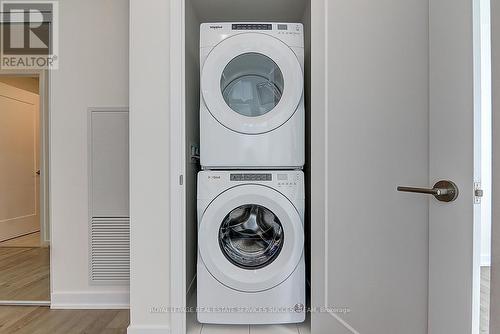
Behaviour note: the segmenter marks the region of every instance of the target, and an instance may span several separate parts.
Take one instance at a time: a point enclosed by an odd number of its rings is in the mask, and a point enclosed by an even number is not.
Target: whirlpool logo
[[[210,25],[209,27],[212,29],[222,29],[223,28],[222,25]]]

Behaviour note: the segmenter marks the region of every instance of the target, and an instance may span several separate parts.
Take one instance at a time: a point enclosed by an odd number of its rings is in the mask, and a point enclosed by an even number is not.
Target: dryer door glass
[[[219,244],[222,251],[225,256],[230,262],[239,267],[245,269],[258,269],[266,266],[276,259],[282,249],[284,240],[283,228],[277,216],[268,209],[262,206],[254,204],[240,206],[231,211],[224,219],[219,229]]]
[[[253,117],[264,115],[275,107],[280,100],[283,93],[284,83],[282,72],[275,62],[271,58],[259,53],[246,53],[233,58],[225,67],[220,80],[220,86],[224,100],[232,110],[244,116]]]

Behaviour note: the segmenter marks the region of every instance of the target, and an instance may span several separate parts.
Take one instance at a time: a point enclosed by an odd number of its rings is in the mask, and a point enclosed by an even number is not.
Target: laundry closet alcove
[[[195,311],[196,300],[197,226],[197,174],[200,170],[198,157],[200,136],[199,112],[200,108],[200,24],[210,22],[275,22],[302,23],[304,31],[304,90],[306,127],[305,136],[306,154],[304,167],[306,190],[306,206],[304,226],[305,234],[306,277],[309,282],[309,257],[310,239],[308,203],[310,190],[310,167],[309,162],[310,148],[309,131],[310,123],[309,105],[310,87],[310,4],[309,0],[247,1],[235,1],[225,0],[221,1],[185,0],[183,6],[184,16],[179,19],[179,23],[184,25],[184,33],[178,37],[184,43],[183,58],[175,60],[183,64],[182,81],[183,85],[176,88],[183,98],[177,102],[183,111],[183,115],[177,124],[182,124],[184,132],[178,143],[184,150],[182,158],[184,165],[179,167],[185,170],[183,180],[185,193],[183,200],[179,198],[179,202],[184,208],[184,212],[179,213],[180,220],[186,222],[172,227],[172,233],[178,235],[177,244],[171,246],[178,250],[184,249],[183,263],[178,263],[184,267],[184,271],[173,271],[172,284],[178,284],[178,295],[171,297],[177,300],[181,308],[185,306]],[[178,313],[172,315],[172,328],[173,332],[179,326],[180,332],[199,332],[202,325],[196,322],[196,312],[187,312],[186,314]],[[304,330],[308,330],[308,318],[305,323],[300,325]],[[307,295],[309,295],[310,286],[307,286]]]

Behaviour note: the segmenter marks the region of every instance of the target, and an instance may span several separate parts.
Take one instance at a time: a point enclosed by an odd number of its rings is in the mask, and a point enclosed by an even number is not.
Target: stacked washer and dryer
[[[202,170],[198,175],[198,237],[197,290],[198,320],[202,323],[231,324],[265,324],[302,322],[305,318],[305,277],[304,232],[305,190],[303,168],[305,158],[304,61],[303,25],[298,23],[207,23],[200,26],[201,101],[200,112],[200,159]]]

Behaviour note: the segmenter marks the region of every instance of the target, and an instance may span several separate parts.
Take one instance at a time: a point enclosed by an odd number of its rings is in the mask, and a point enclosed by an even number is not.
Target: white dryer
[[[200,69],[201,73],[200,126],[201,165],[204,169],[301,168],[304,164],[305,154],[304,75],[303,77],[304,49],[303,25],[299,23],[205,23],[200,26]]]
[[[304,248],[304,177],[302,171],[203,171],[198,174],[198,237],[197,292],[198,320],[202,323],[229,324],[265,324],[302,322],[305,318],[305,271]]]

